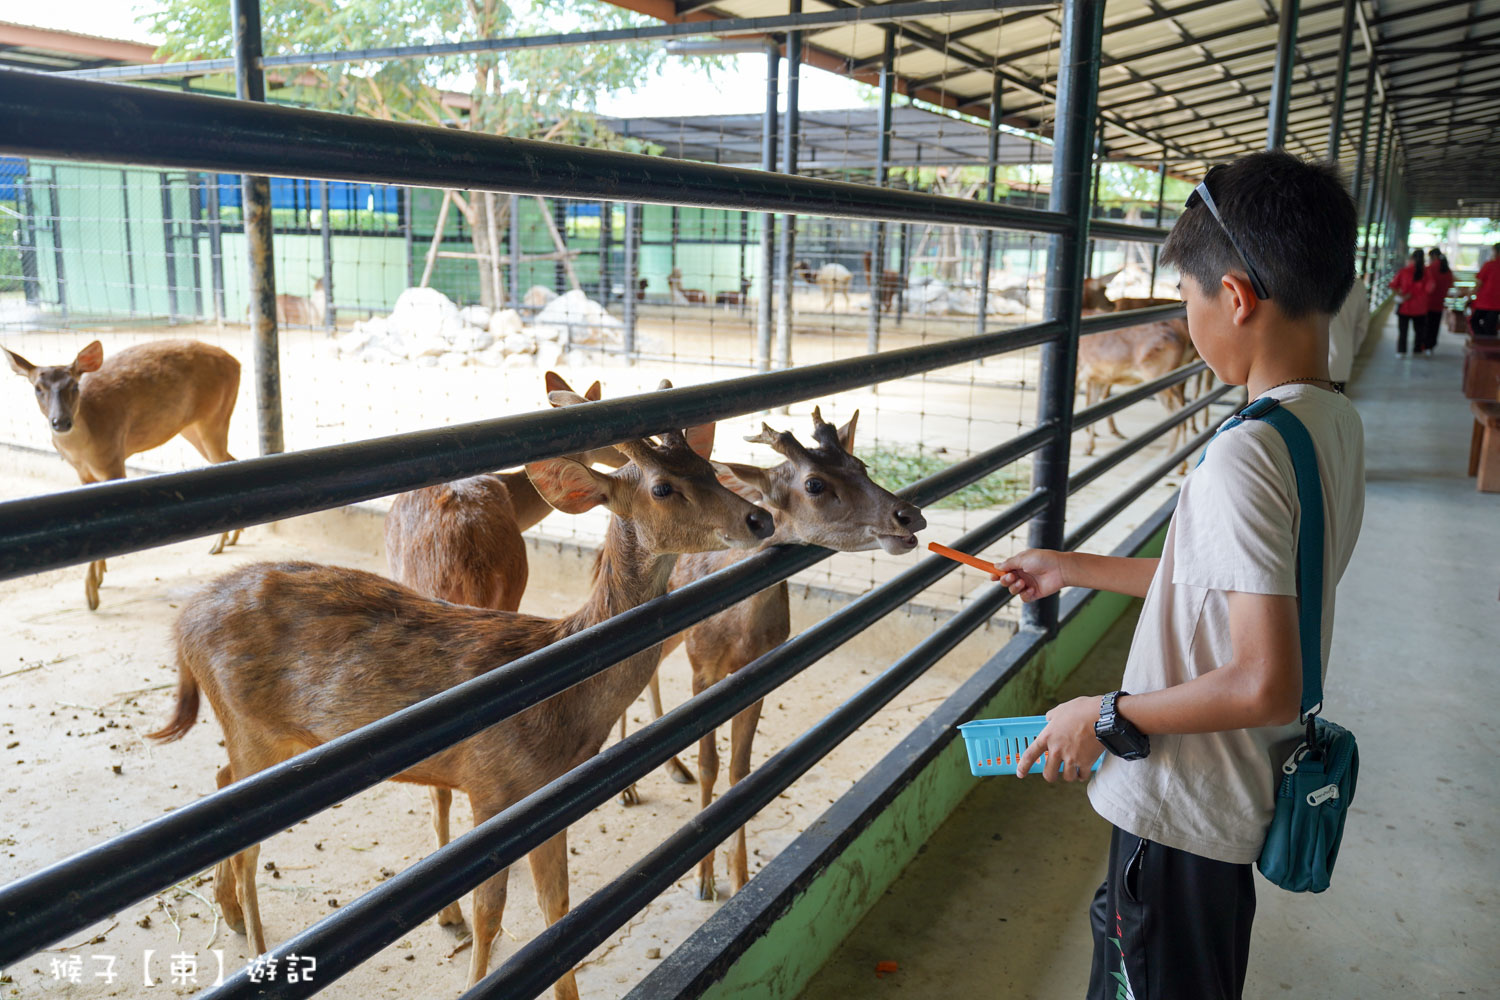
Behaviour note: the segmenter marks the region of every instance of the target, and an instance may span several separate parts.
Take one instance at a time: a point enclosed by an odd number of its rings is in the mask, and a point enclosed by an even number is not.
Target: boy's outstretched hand
[[[1017,776],[1023,778],[1043,753],[1047,752],[1047,762],[1042,773],[1047,782],[1088,780],[1094,763],[1105,750],[1095,735],[1094,725],[1099,719],[1101,696],[1085,696],[1076,698],[1055,707],[1046,714],[1048,721],[1041,733],[1025,750],[1018,763]]]
[[[1064,553],[1043,549],[1028,549],[1007,559],[998,568],[1000,572],[990,575],[992,579],[1007,586],[1012,595],[1019,596],[1024,603],[1030,603],[1056,593],[1065,585],[1062,568]]]

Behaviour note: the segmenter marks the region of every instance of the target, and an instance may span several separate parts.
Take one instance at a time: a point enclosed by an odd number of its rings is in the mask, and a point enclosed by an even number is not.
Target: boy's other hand
[[[1025,750],[1018,763],[1017,776],[1023,779],[1035,762],[1046,752],[1047,762],[1042,773],[1047,782],[1089,780],[1094,762],[1105,752],[1094,733],[1094,724],[1099,720],[1100,696],[1083,696],[1059,705],[1047,713],[1048,722],[1039,736]]]
[[[992,579],[1007,586],[1012,595],[1019,596],[1024,603],[1030,603],[1056,593],[1065,585],[1062,568],[1065,553],[1042,549],[1028,549],[1005,560],[998,568],[999,572],[991,575]]]

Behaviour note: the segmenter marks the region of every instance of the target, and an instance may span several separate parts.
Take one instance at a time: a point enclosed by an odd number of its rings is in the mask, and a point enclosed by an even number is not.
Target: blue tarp
[[[328,185],[330,209],[334,211],[351,210],[368,210],[378,212],[395,213],[399,211],[399,191],[396,187],[361,183],[330,181]],[[286,178],[270,178],[272,209],[297,209],[304,210],[321,208],[321,187],[320,182]],[[219,174],[218,178],[220,207],[241,207],[242,193],[239,175]]]
[[[28,161],[24,158],[0,156],[0,201],[19,201],[21,196],[16,182],[19,178],[27,176],[29,168]]]

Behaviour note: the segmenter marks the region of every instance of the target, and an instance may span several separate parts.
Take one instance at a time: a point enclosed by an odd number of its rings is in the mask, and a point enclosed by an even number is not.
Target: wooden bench
[[[1477,477],[1477,490],[1484,492],[1500,493],[1500,402],[1473,400],[1471,406],[1475,421],[1471,441],[1468,475]]]

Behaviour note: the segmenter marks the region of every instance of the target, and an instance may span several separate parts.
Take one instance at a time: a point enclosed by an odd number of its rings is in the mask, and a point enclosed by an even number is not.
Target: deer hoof
[[[621,804],[628,807],[638,805],[642,802],[635,784],[631,784],[622,790],[619,797]]]
[[[698,779],[678,758],[672,757],[665,766],[666,771],[673,781],[682,784],[698,784]]]
[[[88,579],[85,585],[86,602],[87,606],[90,611],[97,611],[100,604],[97,585],[92,579]]]
[[[717,902],[718,896],[716,885],[711,876],[706,879],[700,877],[697,890],[697,897],[700,901]]]
[[[223,552],[226,545],[227,533],[220,535],[218,539],[209,551],[209,555],[217,555]]]
[[[439,926],[463,925],[464,919],[459,904],[455,901],[442,909],[437,916],[437,922]]]

